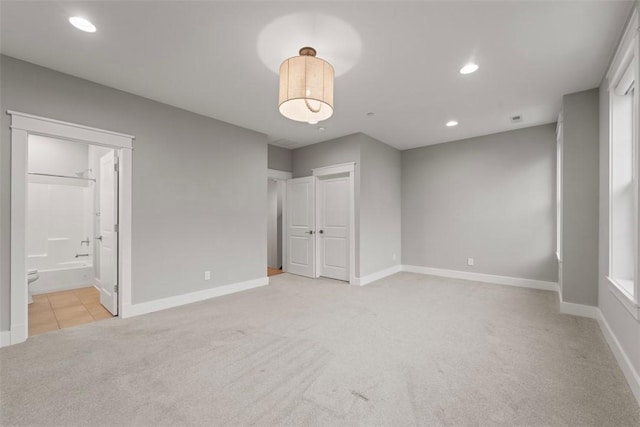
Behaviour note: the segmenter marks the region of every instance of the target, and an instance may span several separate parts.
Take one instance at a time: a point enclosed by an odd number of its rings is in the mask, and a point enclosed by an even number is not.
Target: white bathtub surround
[[[94,280],[93,267],[91,263],[83,262],[79,262],[76,264],[71,263],[65,268],[47,270],[38,270],[39,279],[28,288],[34,295],[38,294],[54,292],[85,287],[94,285]]]
[[[30,292],[37,294],[70,289],[94,284],[93,254],[94,250],[94,209],[95,175],[90,166],[88,146],[56,139],[33,136],[29,138],[28,192],[27,215],[27,269],[38,269],[40,278],[29,287]]]

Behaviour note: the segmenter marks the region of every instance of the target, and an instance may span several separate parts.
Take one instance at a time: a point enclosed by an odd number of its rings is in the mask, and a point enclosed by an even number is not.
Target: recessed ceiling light
[[[448,121],[446,124],[447,127],[453,127],[458,125],[459,124],[457,121],[453,120],[450,120],[452,121]]]
[[[96,27],[88,20],[84,18],[76,16],[69,18],[69,21],[73,26],[82,31],[91,33],[96,32]]]
[[[477,64],[473,63],[467,63],[467,64],[463,66],[460,70],[460,73],[463,74],[470,74],[478,70],[479,66]]]

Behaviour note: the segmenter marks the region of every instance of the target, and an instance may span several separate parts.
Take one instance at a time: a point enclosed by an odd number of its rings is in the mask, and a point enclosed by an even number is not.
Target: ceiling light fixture
[[[69,18],[69,22],[76,28],[82,31],[91,33],[96,32],[96,27],[88,20],[84,18],[76,16]]]
[[[280,67],[279,110],[282,115],[292,120],[314,124],[332,117],[333,110],[334,69],[328,62],[316,57],[316,50],[310,47],[302,47],[299,52],[299,56],[290,58],[284,61]]]
[[[453,127],[458,125],[459,124],[457,121],[453,120],[450,120],[452,121],[448,121],[446,124],[447,127]]]
[[[468,63],[461,68],[460,71],[461,74],[470,74],[478,70],[479,66],[477,64],[473,63]]]

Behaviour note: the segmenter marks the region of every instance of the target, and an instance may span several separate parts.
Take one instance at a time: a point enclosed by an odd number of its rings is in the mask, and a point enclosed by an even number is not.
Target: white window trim
[[[613,99],[617,87],[625,77],[630,65],[635,62],[635,82],[634,111],[640,111],[639,104],[640,60],[639,23],[638,10],[635,10],[626,29],[606,76],[609,83],[609,132],[608,136],[609,168],[608,184],[609,188],[608,203],[609,221],[608,225],[609,243],[609,270],[607,276],[610,291],[634,317],[636,320],[640,320],[639,296],[640,292],[640,259],[639,252],[640,230],[638,219],[638,214],[640,210],[640,198],[638,170],[640,166],[640,155],[639,126],[637,114],[633,119],[633,157],[635,172],[633,187],[635,217],[634,230],[634,293],[632,297],[611,275],[612,259],[612,198],[612,169],[611,165],[613,145]]]
[[[75,142],[109,147],[119,151],[120,178],[119,183],[119,235],[118,244],[119,282],[120,292],[118,306],[119,317],[130,317],[127,311],[131,304],[131,224],[132,146],[133,136],[13,111],[6,111],[11,117],[11,265],[10,335],[9,344],[15,344],[25,341],[28,336],[28,319],[27,300],[28,296],[26,271],[26,227],[28,141],[29,135],[40,135]]]

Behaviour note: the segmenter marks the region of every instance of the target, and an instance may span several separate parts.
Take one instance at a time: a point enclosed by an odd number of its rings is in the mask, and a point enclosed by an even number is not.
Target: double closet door
[[[287,182],[287,218],[286,237],[287,245],[286,272],[308,277],[325,277],[339,280],[350,281],[350,267],[351,235],[350,230],[352,203],[352,176],[347,173],[322,177],[316,176],[292,179]]]

